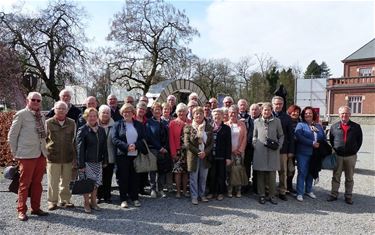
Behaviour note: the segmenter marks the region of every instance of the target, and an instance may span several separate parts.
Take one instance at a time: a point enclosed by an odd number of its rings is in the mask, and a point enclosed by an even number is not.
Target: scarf
[[[192,126],[197,132],[196,136],[194,137],[198,139],[199,147],[200,151],[203,151],[204,149],[205,144],[207,140],[207,134],[205,132],[205,127],[206,123],[203,119],[203,122],[201,124],[197,124],[193,119]]]
[[[42,116],[40,110],[36,111],[35,110],[34,117],[35,115],[36,130],[38,134],[41,139],[45,139],[46,138],[46,134],[45,129],[43,123]]]

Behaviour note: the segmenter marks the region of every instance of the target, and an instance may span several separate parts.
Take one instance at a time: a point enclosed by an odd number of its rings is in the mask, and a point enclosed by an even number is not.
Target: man
[[[257,104],[255,103],[251,105],[249,109],[250,109],[249,127],[248,136],[248,143],[247,147],[250,148],[246,151],[249,151],[250,159],[250,166],[249,170],[251,170],[251,166],[253,163],[254,152],[254,148],[252,144],[253,133],[254,129],[254,121],[258,118],[259,118],[261,113],[260,108],[261,107]],[[253,191],[256,195],[258,193],[257,188],[257,176],[256,171],[253,170],[252,173],[252,183]]]
[[[188,111],[187,118],[192,121],[193,119],[193,109],[196,107],[198,107],[198,102],[194,100],[190,100],[188,103]]]
[[[149,105],[149,100],[147,96],[144,95],[140,97],[138,103],[142,102],[146,104],[146,112],[145,117],[148,119],[152,118],[153,114],[152,113],[151,107],[147,106]]]
[[[97,109],[98,103],[95,97],[94,96],[90,96],[86,98],[85,102],[85,106],[82,113],[80,115],[78,120],[77,129],[82,126],[86,124],[86,120],[83,117],[83,112],[84,112],[86,108],[93,108]]]
[[[280,150],[280,171],[278,171],[279,177],[279,198],[282,200],[287,201],[286,195],[287,189],[288,161],[293,161],[294,151],[295,153],[294,140],[294,136],[292,124],[292,121],[290,117],[287,113],[282,111],[284,103],[284,99],[279,96],[275,96],[272,98],[273,114],[274,116],[280,119],[284,135],[284,141],[281,149]]]
[[[177,114],[175,113],[177,102],[177,100],[175,96],[173,95],[169,95],[167,98],[167,102],[170,106],[171,110],[170,115],[172,117],[177,117]]]
[[[211,105],[211,110],[213,110],[217,108],[218,108],[218,102],[216,98],[213,97],[209,99],[209,101]]]
[[[225,108],[229,108],[234,102],[232,97],[228,96],[227,96],[223,99],[223,103]]]
[[[132,96],[126,96],[124,100],[124,103],[128,103],[134,106],[135,108],[135,104],[134,99]]]
[[[75,206],[70,202],[71,196],[69,185],[73,170],[73,161],[76,157],[75,141],[74,143],[75,135],[76,125],[73,119],[67,118],[67,111],[68,107],[66,103],[62,101],[59,101],[54,104],[55,115],[46,121],[47,143],[47,148],[48,152],[47,159],[48,194],[48,210],[54,210],[58,208],[58,202],[60,207],[70,208]]]
[[[107,97],[107,105],[110,107],[111,111],[111,117],[115,122],[122,119],[123,118],[120,113],[119,111],[120,109],[118,106],[118,101],[116,96],[112,94]]]
[[[36,92],[30,92],[27,97],[27,103],[26,107],[15,114],[10,130],[8,134],[8,139],[12,154],[19,163],[19,168],[20,174],[18,196],[18,204],[17,208],[19,220],[24,221],[28,220],[28,216],[26,214],[27,208],[26,203],[30,189],[31,199],[31,214],[42,216],[49,215],[40,209],[40,204],[42,192],[42,181],[46,166],[46,161],[47,151],[45,147],[46,143],[46,134],[44,126],[45,121],[43,116],[41,113],[41,104],[42,98],[40,93]]]
[[[189,103],[191,101],[196,101],[198,104],[199,106],[199,101],[198,94],[194,92],[190,94],[188,98]]]
[[[77,124],[80,115],[81,113],[80,109],[75,106],[72,104],[71,103],[72,91],[67,89],[62,89],[59,94],[60,100],[61,101],[65,102],[68,106],[68,111],[66,115],[67,117],[73,119]],[[46,116],[48,118],[54,117],[55,114],[54,109],[53,107]]]
[[[341,175],[344,170],[345,176],[345,202],[350,205],[353,205],[352,194],[354,182],[353,178],[355,166],[357,158],[357,154],[362,144],[363,137],[362,130],[360,125],[350,120],[351,112],[350,108],[347,106],[341,106],[338,111],[339,113],[340,121],[332,125],[330,129],[330,142],[336,153],[337,159],[337,164],[333,171],[332,183],[332,187],[331,194],[327,201],[333,201],[337,200],[338,196],[338,192],[340,185]]]
[[[212,124],[213,118],[212,119],[211,108],[211,104],[210,102],[206,102],[204,106],[203,107],[205,121],[210,124]]]

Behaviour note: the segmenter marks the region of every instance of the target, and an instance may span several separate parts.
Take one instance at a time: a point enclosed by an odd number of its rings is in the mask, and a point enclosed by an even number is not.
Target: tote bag
[[[146,154],[141,153],[141,151],[140,150],[138,155],[134,160],[134,167],[136,172],[139,173],[143,173],[153,171],[157,171],[157,159],[151,151],[150,151],[146,141],[144,139],[143,141],[147,149],[148,153]]]

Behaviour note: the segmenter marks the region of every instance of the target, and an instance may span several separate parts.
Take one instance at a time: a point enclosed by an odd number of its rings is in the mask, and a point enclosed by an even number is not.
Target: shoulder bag
[[[143,173],[153,171],[157,171],[157,159],[151,151],[150,151],[146,141],[144,140],[142,140],[145,145],[147,149],[148,154],[144,154],[140,151],[138,151],[138,155],[134,160],[134,167],[136,172],[139,173]]]

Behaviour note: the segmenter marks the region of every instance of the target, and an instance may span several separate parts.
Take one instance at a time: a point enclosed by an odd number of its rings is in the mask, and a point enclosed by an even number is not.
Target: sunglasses
[[[35,102],[40,103],[42,101],[39,99],[31,99],[32,102]]]

